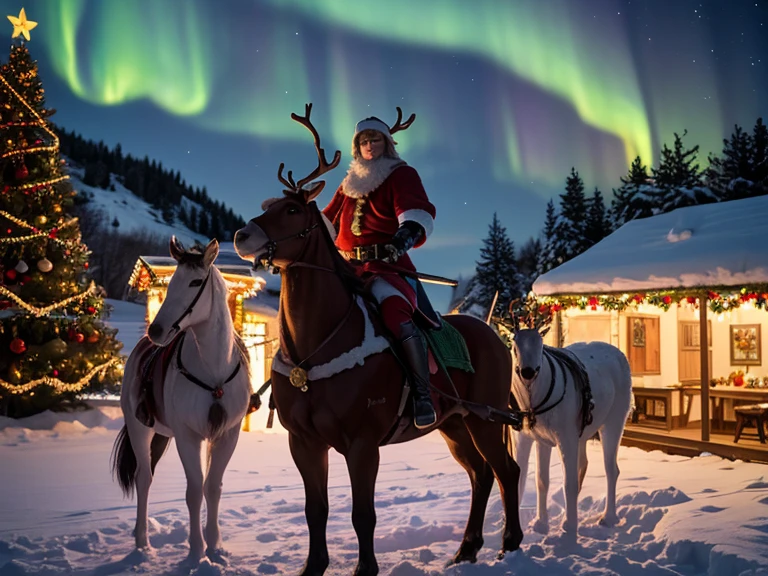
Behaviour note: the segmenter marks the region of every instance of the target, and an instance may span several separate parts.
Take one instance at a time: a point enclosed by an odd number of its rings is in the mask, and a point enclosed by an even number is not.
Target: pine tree
[[[590,246],[595,244],[608,235],[610,228],[602,193],[598,188],[595,188],[592,197],[588,199],[587,204],[588,208],[586,224],[585,237]]]
[[[752,189],[754,185],[752,178],[752,144],[750,135],[744,131],[740,126],[736,125],[730,139],[723,139],[723,145],[722,156],[714,156],[710,155],[709,160],[710,165],[706,171],[705,176],[710,189],[723,201],[748,197],[752,195]]]
[[[542,246],[538,261],[537,272],[540,275],[550,270],[559,264],[556,259],[555,249],[557,226],[557,215],[553,200],[551,198],[547,204],[544,228],[542,232],[540,242]]]
[[[762,118],[758,118],[752,134],[751,145],[753,169],[753,180],[755,184],[753,196],[768,194],[768,128],[763,122]]]
[[[542,247],[539,238],[529,238],[527,242],[521,246],[517,260],[518,268],[518,272],[521,282],[520,290],[524,294],[530,291],[533,283],[538,275],[539,263]]]
[[[69,216],[75,194],[62,169],[58,138],[47,118],[52,113],[44,108],[44,95],[37,68],[25,44],[18,42],[11,47],[9,61],[0,67],[0,173],[3,179],[0,194],[0,222],[4,233],[0,237],[0,309],[6,309],[0,318],[0,414],[18,417],[61,406],[83,391],[95,391],[120,382],[118,349],[122,345],[114,339],[116,331],[103,325],[104,302],[98,287],[91,282],[88,271],[88,249],[82,242],[78,220]]]
[[[590,245],[586,238],[587,204],[584,192],[584,184],[578,172],[572,167],[571,174],[567,177],[565,193],[560,195],[560,206],[559,217],[556,225],[554,247],[554,259],[557,265],[567,261],[587,249]]]
[[[687,134],[685,130],[682,136],[676,133],[673,149],[668,148],[666,143],[663,147],[659,167],[652,170],[658,191],[654,193],[654,213],[665,213],[677,208],[717,201],[717,197],[707,188],[702,184],[702,174],[699,165],[696,161],[699,150],[699,145],[689,149],[684,148],[682,138]]]
[[[497,310],[505,310],[511,300],[519,296],[521,291],[513,242],[509,239],[506,229],[500,223],[495,212],[489,228],[489,233],[487,238],[483,240],[483,246],[481,250],[481,259],[477,262],[474,280],[475,289],[474,296],[467,301],[466,306],[478,305],[487,311],[490,307],[497,291],[499,295],[496,306]]]
[[[651,178],[648,174],[646,166],[642,164],[641,159],[638,155],[633,161],[626,176],[620,178],[622,185],[617,189],[613,190],[614,195],[610,212],[611,227],[615,230],[633,219],[653,216],[651,197],[654,190]]]

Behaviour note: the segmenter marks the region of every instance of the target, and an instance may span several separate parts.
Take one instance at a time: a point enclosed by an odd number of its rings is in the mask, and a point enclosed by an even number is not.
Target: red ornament
[[[92,306],[88,306],[87,308],[87,312],[90,314],[94,314],[96,312],[96,308]]]
[[[75,338],[74,338],[77,343],[81,343],[84,342],[85,338],[84,334],[79,332],[75,334]]]
[[[10,269],[5,272],[5,276],[7,280],[11,281],[15,281],[17,276],[17,272],[13,269]]]
[[[593,311],[596,310],[599,303],[599,301],[597,297],[590,297],[588,301],[589,306],[590,306]]]
[[[671,296],[667,295],[666,295],[662,297],[662,302],[667,305],[671,304],[672,300]]]
[[[84,269],[88,270],[87,269],[89,268],[89,264],[90,263],[86,262],[84,264]]]
[[[636,294],[633,298],[636,303],[642,303],[644,299],[644,295],[638,294]]]
[[[58,377],[59,373],[58,370],[54,369],[52,373],[54,377]]]
[[[711,300],[716,300],[720,298],[720,295],[717,293],[712,291],[708,291],[708,298]]]
[[[734,376],[733,382],[734,386],[742,386],[744,383],[744,379],[743,375],[739,374],[738,374]]]
[[[18,165],[15,172],[15,178],[18,180],[22,180],[27,178],[29,174],[29,172],[25,164],[21,163],[23,164]]]
[[[12,340],[10,344],[10,348],[12,352],[19,355],[25,352],[27,348],[25,342],[21,339],[17,337]]]
[[[57,237],[58,229],[59,228],[54,228],[48,233],[49,238],[54,239]]]
[[[215,399],[220,399],[222,398],[224,394],[224,390],[219,386],[220,387],[216,387],[212,393]]]
[[[689,304],[695,304],[697,300],[697,298],[693,296],[688,296],[686,299]]]

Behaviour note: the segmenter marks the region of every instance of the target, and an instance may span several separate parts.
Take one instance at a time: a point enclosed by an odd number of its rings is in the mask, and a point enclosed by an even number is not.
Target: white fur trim
[[[385,337],[375,335],[374,327],[371,321],[364,303],[360,296],[356,296],[357,303],[363,313],[365,327],[363,341],[360,345],[344,353],[325,364],[313,367],[308,372],[307,377],[309,381],[321,380],[335,375],[345,370],[350,369],[358,365],[362,366],[366,357],[379,353],[389,348],[389,343]],[[282,375],[288,377],[294,364],[283,357],[282,352],[278,351],[273,360],[272,369]]]
[[[355,136],[361,132],[367,130],[375,130],[381,132],[386,137],[391,138],[389,127],[387,124],[380,120],[375,118],[369,118],[371,119],[362,120],[356,124],[355,131]]]
[[[431,235],[434,225],[434,220],[430,214],[424,210],[420,209],[411,209],[403,212],[398,216],[398,222],[401,226],[406,221],[411,221],[415,222],[423,227],[427,238]]]
[[[393,296],[397,296],[407,300],[403,294],[388,282],[381,278],[376,278],[371,284],[369,289],[376,301],[380,304],[387,298]]]
[[[356,159],[352,161],[345,177],[341,184],[343,194],[354,199],[365,197],[379,187],[391,174],[397,168],[407,164],[398,158],[381,157],[375,160],[368,161],[361,159]]]
[[[331,237],[335,241],[337,236],[337,232],[332,223],[323,212],[320,212],[324,223]]]

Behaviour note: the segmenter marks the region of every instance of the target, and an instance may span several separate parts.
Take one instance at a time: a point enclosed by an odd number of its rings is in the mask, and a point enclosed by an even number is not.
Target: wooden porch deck
[[[734,430],[719,430],[710,432],[710,442],[702,442],[701,437],[701,431],[699,427],[676,428],[669,431],[661,427],[628,423],[621,443],[628,446],[635,446],[647,451],[660,450],[666,453],[687,456],[696,456],[706,452],[732,460],[742,460],[768,464],[768,444],[761,444],[757,437],[743,436],[734,444]],[[745,431],[755,432],[753,428]]]

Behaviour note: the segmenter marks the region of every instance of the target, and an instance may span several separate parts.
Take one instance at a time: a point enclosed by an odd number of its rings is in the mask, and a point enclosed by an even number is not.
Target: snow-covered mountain
[[[169,240],[172,235],[176,235],[183,244],[188,245],[198,241],[206,244],[210,239],[190,230],[178,220],[172,225],[164,221],[159,210],[154,208],[128,190],[114,174],[110,174],[110,181],[114,191],[90,186],[83,183],[84,169],[68,161],[68,171],[72,185],[79,194],[88,198],[88,204],[90,208],[101,211],[107,215],[105,225],[109,226],[115,219],[119,224],[118,231],[122,234],[138,233],[143,230]],[[201,206],[184,197],[183,202],[187,210],[193,206],[200,210],[204,210]],[[226,242],[232,239],[218,239]]]

